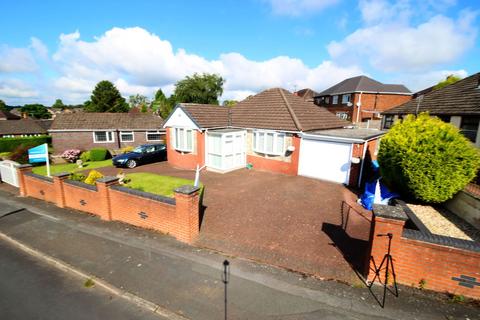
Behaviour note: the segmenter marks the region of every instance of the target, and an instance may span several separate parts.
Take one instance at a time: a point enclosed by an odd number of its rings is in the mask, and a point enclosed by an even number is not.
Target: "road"
[[[70,319],[74,320],[87,319],[157,319],[162,319],[151,312],[141,308],[121,298],[112,296],[107,292],[95,286],[90,288],[84,286],[86,279],[81,279],[63,272],[31,257],[0,240],[0,318],[5,319]]]

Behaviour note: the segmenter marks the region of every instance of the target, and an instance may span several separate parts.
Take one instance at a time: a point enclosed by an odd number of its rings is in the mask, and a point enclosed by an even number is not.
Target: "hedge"
[[[89,151],[90,155],[90,161],[102,161],[106,159],[108,154],[108,150],[104,148],[94,148]]]
[[[44,135],[45,136],[25,137],[4,138],[0,138],[0,152],[10,152],[15,150],[15,148],[21,145],[29,146],[34,147],[46,143],[51,144],[51,137]]]

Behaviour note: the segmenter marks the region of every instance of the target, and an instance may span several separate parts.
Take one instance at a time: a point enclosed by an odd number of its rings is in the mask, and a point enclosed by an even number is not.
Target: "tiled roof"
[[[8,111],[4,111],[0,110],[0,119],[13,120],[17,120],[21,118],[20,116],[15,115]]]
[[[254,96],[248,98],[240,102],[231,108],[231,126],[238,127],[268,129],[294,131],[307,131],[311,130],[339,128],[350,124],[340,119],[326,109],[315,105],[281,88],[274,88],[262,92]]]
[[[305,100],[309,101],[313,101],[313,97],[314,97],[318,95],[318,93],[309,88],[307,88],[299,90],[293,94],[303,98]]]
[[[8,135],[13,134],[11,135],[32,134],[46,134],[47,130],[38,124],[37,120],[27,119],[22,119],[18,120],[0,120],[0,135]]]
[[[164,122],[162,118],[156,115],[140,113],[139,114],[123,113],[86,113],[58,114],[55,118],[51,127],[50,130],[69,130],[82,129],[86,130],[103,129],[109,129],[140,130],[144,129],[151,130],[161,130]]]
[[[364,76],[351,77],[353,78],[346,79],[335,85],[319,93],[318,96],[333,95],[346,93],[359,92],[394,93],[411,94],[410,90],[403,85],[399,84],[384,84],[368,77]]]
[[[480,72],[457,82],[436,90],[429,92],[422,96],[382,113],[385,114],[415,114],[418,106],[418,112],[428,112],[434,115],[465,115],[480,114]]]
[[[216,105],[204,104],[184,103],[180,103],[180,105],[190,116],[196,123],[199,127],[204,128],[224,127],[229,125],[229,112],[230,108],[228,107]]]

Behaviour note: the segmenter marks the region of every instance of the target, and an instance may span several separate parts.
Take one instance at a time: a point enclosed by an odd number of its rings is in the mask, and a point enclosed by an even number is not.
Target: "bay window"
[[[192,129],[180,128],[173,128],[173,135],[174,139],[173,140],[173,144],[175,149],[180,151],[191,152],[193,151],[193,131]]]
[[[272,155],[284,155],[285,134],[283,133],[268,131],[255,131],[253,135],[253,148],[255,152]]]

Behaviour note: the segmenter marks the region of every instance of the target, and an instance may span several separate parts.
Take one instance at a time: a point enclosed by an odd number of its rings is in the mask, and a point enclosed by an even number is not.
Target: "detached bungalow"
[[[57,114],[49,131],[52,137],[52,144],[56,154],[61,153],[66,150],[74,148],[82,150],[86,150],[97,147],[102,147],[112,150],[117,150],[123,147],[130,146],[135,146],[147,143],[157,143],[165,141],[165,131],[162,127],[164,122],[163,119],[156,115],[139,113],[135,114],[127,113],[73,113],[69,114]]]
[[[163,124],[167,130],[168,158],[169,163],[179,168],[194,169],[197,165],[206,166],[208,170],[226,172],[245,167],[248,163],[257,169],[293,175],[300,175],[342,183],[356,185],[360,180],[363,164],[368,149],[371,153],[370,158],[374,158],[377,141],[384,132],[376,130],[344,128],[352,124],[337,117],[325,109],[303,99],[283,89],[276,88],[267,90],[248,98],[232,107],[179,103]]]

